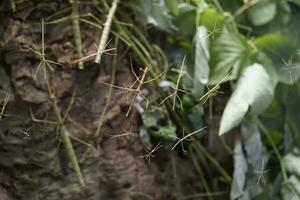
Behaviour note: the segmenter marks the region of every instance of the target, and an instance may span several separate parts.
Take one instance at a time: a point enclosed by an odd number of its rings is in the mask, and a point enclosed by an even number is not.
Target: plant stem
[[[111,80],[107,96],[106,103],[106,104],[102,111],[97,128],[95,135],[97,138],[99,135],[104,121],[104,117],[106,113],[109,106],[112,94],[113,89],[112,85],[114,85],[115,81],[116,66],[117,62],[117,55],[118,54],[114,55],[113,60],[111,76]],[[117,49],[119,41],[119,38],[116,37],[115,41],[115,45],[114,45]]]
[[[173,177],[175,184],[175,191],[176,189],[175,195],[175,199],[178,200],[179,200],[181,196],[180,185],[180,181],[177,171],[177,164],[176,159],[174,153],[171,153],[171,157],[172,169]]]
[[[220,164],[216,159],[212,157],[212,155],[208,152],[207,151],[201,143],[197,141],[196,141],[192,143],[193,146],[204,154],[207,158],[215,167],[224,177],[228,182],[231,182],[231,177],[229,175]]]
[[[198,174],[202,184],[203,184],[203,186],[208,194],[211,194],[211,192],[207,182],[205,178],[201,168],[193,152],[193,148],[195,147],[191,146],[190,147],[189,152],[190,152],[193,163],[196,170]],[[212,199],[211,195],[208,195],[208,196],[210,200]]]

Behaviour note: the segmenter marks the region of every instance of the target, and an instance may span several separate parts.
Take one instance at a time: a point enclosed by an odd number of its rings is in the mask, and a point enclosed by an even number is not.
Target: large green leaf
[[[162,2],[159,2],[151,0],[133,0],[128,3],[132,9],[136,11],[138,15],[138,21],[139,19],[142,23],[151,24],[158,28],[159,29],[164,30],[168,30],[172,28],[172,25],[170,17],[167,13],[167,9],[168,10]]]
[[[177,140],[176,132],[176,128],[175,126],[171,124],[167,124],[167,125],[160,127],[158,131],[153,132],[153,135],[157,137],[166,142],[173,141]]]
[[[142,113],[142,119],[145,126],[145,127],[149,128],[158,126],[158,122],[164,117],[162,113],[158,111],[146,111]]]
[[[178,7],[179,7],[179,14],[175,17],[174,22],[174,26],[175,24],[178,33],[183,37],[191,37],[194,35],[196,27],[195,29],[197,11],[196,7],[192,6],[189,4],[185,3],[181,3]]]
[[[300,77],[300,62],[298,58],[294,55],[296,51],[296,45],[292,43],[292,42],[288,37],[278,34],[267,34],[263,36],[258,38],[254,42],[257,48],[261,51],[268,55],[272,60],[274,64],[275,69],[276,69],[279,81],[288,84],[292,84],[297,81]]]
[[[226,106],[222,116],[219,132],[219,136],[227,132],[238,125],[243,119],[248,111],[253,114],[258,114],[267,108],[273,97],[273,88],[271,79],[266,71],[261,64],[254,64],[246,68],[238,82],[237,87],[234,92],[231,96]]]
[[[261,35],[269,33],[284,33],[292,31],[288,29],[289,23],[290,25],[291,15],[291,9],[287,1],[279,0],[274,0],[268,1],[268,0],[265,2],[272,2],[276,3],[276,13],[275,17],[271,18],[273,19],[267,23],[262,25],[263,26],[257,26],[254,28],[253,29],[253,33],[257,35]],[[267,12],[271,12],[271,10],[266,10]]]
[[[281,60],[282,57],[285,57],[292,54],[295,50],[295,47],[289,38],[283,35],[279,34],[266,34],[262,36],[255,39],[254,42],[257,48],[265,53],[273,59],[277,59]]]
[[[223,28],[224,18],[224,16],[214,8],[208,7],[210,8],[207,8],[201,13],[199,21],[201,25],[204,25],[208,30],[211,34],[211,38],[213,38],[220,33],[217,32],[221,32],[219,30]]]
[[[174,15],[178,15],[179,11],[178,4],[177,0],[165,0],[165,5],[166,3],[167,8],[169,8],[170,12]]]
[[[249,46],[245,37],[239,34],[230,32],[226,29],[222,34],[216,41],[212,43],[212,57],[211,68],[211,72],[209,80],[209,85],[213,85],[219,82],[227,74],[231,71],[230,79],[234,79],[237,78],[238,73],[241,68],[247,63],[250,53],[251,55],[251,50]]]
[[[258,26],[263,25],[271,21],[275,17],[276,13],[276,8],[277,6],[275,1],[269,0],[260,0],[258,3],[251,7],[250,8],[248,11],[248,16],[250,20],[254,25]]]

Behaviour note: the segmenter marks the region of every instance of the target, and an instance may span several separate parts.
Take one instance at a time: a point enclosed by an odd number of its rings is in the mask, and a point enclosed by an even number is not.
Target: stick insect
[[[226,80],[231,73],[227,73],[229,74],[226,74],[224,78],[223,78],[213,87],[211,89],[206,85],[208,91],[200,98],[200,101],[204,101],[203,104],[205,104],[209,98],[210,98],[216,95],[217,94],[219,94],[223,92],[219,92],[218,89],[219,89],[221,84],[222,84],[224,80]]]
[[[168,99],[172,97],[173,97],[173,104],[172,109],[175,110],[176,100],[177,98],[180,104],[181,109],[183,110],[182,100],[181,99],[178,94],[178,91],[191,95],[192,94],[184,90],[180,89],[179,90],[179,86],[181,79],[181,78],[183,74],[183,69],[185,62],[185,57],[184,57],[179,73],[176,83],[176,85],[175,86],[171,84],[168,85],[173,89],[174,89],[174,92],[161,101],[159,105],[160,105],[166,101]]]
[[[289,78],[290,78],[291,85],[293,85],[293,80],[292,71],[290,70],[298,68],[296,67],[292,67],[293,57],[292,55],[287,61],[283,58],[282,59],[282,60],[286,67],[281,68],[284,70],[288,70],[289,74]]]
[[[148,153],[142,156],[141,157],[148,161],[149,164],[150,162],[152,157],[154,157],[156,156],[152,154],[154,153],[158,150],[164,146],[162,145],[159,143],[151,150],[150,151],[145,149],[145,151]]]
[[[172,150],[174,150],[179,143],[183,144],[181,143],[185,140],[186,140],[193,135],[200,132],[205,129],[206,129],[206,127],[202,127],[204,128],[201,128],[191,133],[189,133],[189,134],[184,136],[184,137],[180,139],[173,145]]]
[[[143,94],[141,88],[142,90],[142,86],[155,80],[164,74],[165,72],[162,73],[156,77],[147,81],[146,80],[147,73],[151,70],[150,69],[149,67],[145,67],[144,69],[140,68],[141,72],[142,70],[142,75],[138,76],[137,75],[134,71],[132,67],[131,65],[131,70],[136,79],[130,87],[125,87],[117,86],[107,83],[103,82],[99,82],[105,85],[107,85],[117,89],[123,90],[123,92],[118,93],[120,94],[125,93],[128,95],[129,93],[133,93],[133,96],[130,105],[126,114],[126,117],[128,117],[131,110],[134,104],[135,100],[138,96],[141,96],[146,102],[146,110],[148,107],[149,101]],[[137,86],[135,89],[134,86],[137,85]],[[128,99],[128,96],[127,97]]]
[[[131,127],[129,131],[125,131],[125,129],[123,134],[121,134],[112,136],[111,138],[115,138],[127,136],[132,137],[138,137],[138,135],[135,131],[134,133],[132,129],[134,128]]]
[[[264,170],[264,160],[263,158],[261,169],[260,171],[253,171],[259,175],[259,177],[257,183],[258,185],[262,180],[263,185],[265,182],[264,175],[270,171],[268,168],[268,170]]]

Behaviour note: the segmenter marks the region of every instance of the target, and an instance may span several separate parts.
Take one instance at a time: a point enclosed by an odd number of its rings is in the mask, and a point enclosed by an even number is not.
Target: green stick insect
[[[261,167],[261,170],[259,171],[255,171],[255,174],[256,172],[259,176],[258,179],[257,184],[260,184],[261,181],[264,185],[265,183],[265,176],[264,178],[265,174],[266,174],[270,171],[269,169],[267,170],[264,169],[265,165],[264,167],[264,162],[265,160],[263,159]]]
[[[176,81],[176,85],[170,84],[169,85],[173,90],[174,88],[174,92],[169,95],[164,99],[161,101],[159,105],[163,104],[166,100],[172,97],[174,98],[172,100],[173,104],[172,109],[175,110],[176,100],[178,100],[180,104],[181,109],[183,110],[182,100],[181,99],[179,95],[178,96],[178,91],[187,94],[191,95],[192,94],[184,90],[180,89],[179,88],[180,83],[182,76],[184,73],[183,68],[185,64],[185,58],[184,56],[182,63],[177,80]]]
[[[204,101],[203,102],[204,105],[207,101],[208,100],[212,97],[218,94],[222,94],[222,92],[218,91],[220,87],[220,86],[223,82],[224,81],[226,80],[231,73],[230,71],[228,74],[227,73],[223,79],[222,79],[213,87],[211,89],[206,85],[208,91],[200,98],[200,101]]]
[[[105,85],[107,85],[117,89],[124,90],[118,94],[126,93],[127,95],[129,94],[133,94],[132,100],[131,100],[129,108],[126,114],[126,117],[128,117],[132,109],[134,104],[137,97],[140,96],[146,101],[146,110],[148,107],[149,101],[144,95],[142,92],[142,86],[153,81],[157,79],[162,76],[165,72],[164,72],[152,79],[148,80],[146,80],[147,75],[150,70],[150,68],[149,67],[141,68],[139,69],[142,71],[142,75],[138,76],[134,71],[132,66],[131,65],[131,70],[136,79],[132,84],[130,87],[124,87],[118,86],[103,82],[99,82]],[[135,87],[133,86],[138,85]]]
[[[223,93],[219,91],[220,86],[223,82],[224,81],[226,80],[231,73],[230,71],[229,73],[225,75],[225,77],[218,82],[215,86],[210,89],[208,86],[209,85],[206,85],[207,89],[207,92],[200,98],[200,102],[203,102],[204,105],[208,100],[209,102],[209,118],[212,119],[213,117],[213,104],[212,97],[218,94],[222,94]]]
[[[293,57],[292,55],[287,61],[283,58],[282,59],[282,60],[286,67],[284,67],[281,69],[288,70],[289,74],[289,78],[290,78],[291,85],[293,85],[293,82],[292,69],[296,69],[298,67],[292,67]]]

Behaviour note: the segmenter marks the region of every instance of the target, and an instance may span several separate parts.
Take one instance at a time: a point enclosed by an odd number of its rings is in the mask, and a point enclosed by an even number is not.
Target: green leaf
[[[265,110],[270,103],[272,99],[273,95],[273,88],[271,79],[262,65],[258,64],[253,64],[245,69],[237,84],[237,87],[234,92],[231,96],[226,106],[222,116],[219,132],[219,136],[227,132],[238,125],[244,118],[248,111],[252,114],[258,114]]]
[[[222,34],[216,41],[212,43],[212,51],[211,55],[214,55],[211,60],[211,71],[209,81],[209,85],[213,85],[216,84],[231,71],[232,71],[231,75],[230,75],[229,79],[236,79],[240,69],[247,63],[250,55],[251,51],[244,36],[239,34],[230,32],[226,29]]]
[[[268,34],[261,37],[257,38],[254,42],[257,48],[261,51],[268,55],[272,60],[278,76],[278,81],[288,84],[292,84],[297,81],[300,77],[300,62],[298,58],[292,55],[296,53],[296,47],[288,37],[278,34]]]
[[[300,5],[300,0],[289,0],[287,1],[292,2],[298,5],[299,7]]]
[[[183,37],[191,37],[194,35],[195,31],[196,18],[197,14],[196,15],[197,10],[196,7],[192,6],[189,4],[185,3],[181,3],[180,5],[179,3],[179,13],[174,20],[174,24],[176,27],[178,33]]]
[[[142,119],[145,126],[145,127],[149,128],[152,127],[156,127],[158,124],[159,120],[160,120],[164,117],[161,112],[157,111],[147,111],[143,113],[142,114]]]
[[[167,8],[169,8],[170,12],[174,15],[176,15],[174,16],[178,15],[179,11],[177,0],[165,0],[165,5],[166,3]]]
[[[194,80],[195,80],[203,84],[207,84],[208,83],[209,73],[209,67],[208,63],[209,59],[209,45],[208,34],[206,29],[204,26],[200,26],[197,30],[195,37],[195,57],[194,76]]]
[[[205,26],[208,30],[210,32],[214,32],[211,36],[212,38],[219,33],[217,33],[218,31],[216,30],[222,29],[224,21],[224,16],[214,8],[210,8],[210,7],[203,11],[200,16],[200,24]]]
[[[133,0],[133,1],[129,3],[130,7],[134,10],[139,14],[138,18],[142,23],[151,24],[158,28],[162,30],[168,30],[172,28],[172,25],[170,17],[166,12],[167,9],[163,3],[150,0]]]
[[[260,37],[259,37],[254,40],[255,45],[259,50],[264,52],[265,53],[273,59],[281,60],[282,58],[290,55],[295,51],[295,47],[289,38],[283,35],[279,34],[267,34]]]
[[[248,9],[248,17],[253,24],[257,26],[260,26],[268,23],[271,21],[272,21],[276,14],[276,6],[277,8],[276,2],[269,0],[261,0],[261,1]]]
[[[171,124],[167,124],[167,125],[160,127],[159,130],[154,132],[154,135],[165,141],[173,141],[177,140],[176,132],[176,128],[175,126]]]
[[[258,26],[253,29],[254,34],[257,35],[261,35],[269,33],[287,33],[291,31],[291,30],[288,29],[291,19],[291,17],[292,15],[290,6],[287,1],[279,0],[273,0],[271,1],[276,2],[276,14],[274,18],[269,22],[268,23],[263,25],[264,26]],[[294,14],[292,18],[296,18]]]

